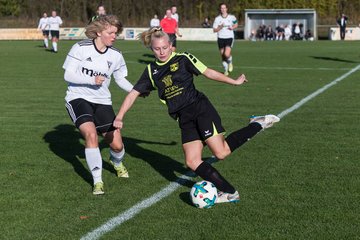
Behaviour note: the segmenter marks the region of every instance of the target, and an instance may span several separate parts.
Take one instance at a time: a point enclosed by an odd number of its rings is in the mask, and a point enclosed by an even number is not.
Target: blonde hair
[[[85,35],[89,38],[91,39],[95,39],[99,36],[98,35],[97,33],[101,32],[110,26],[114,26],[118,28],[116,34],[120,34],[122,32],[123,28],[122,24],[121,23],[115,15],[101,15],[103,16],[99,16],[86,27]]]
[[[170,39],[167,33],[163,32],[161,27],[153,27],[148,30],[141,33],[138,37],[145,47],[150,48],[151,48],[152,42],[152,40],[157,39],[164,37],[167,38],[168,42],[171,43]]]

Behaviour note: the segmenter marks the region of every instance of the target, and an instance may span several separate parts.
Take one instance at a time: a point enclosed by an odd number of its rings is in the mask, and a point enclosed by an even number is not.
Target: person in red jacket
[[[183,36],[179,33],[178,26],[176,19],[172,18],[172,14],[171,9],[167,9],[166,12],[166,17],[164,18],[160,21],[160,25],[163,31],[168,34],[172,43],[172,50],[173,52],[176,51],[176,40],[177,36],[181,37]]]

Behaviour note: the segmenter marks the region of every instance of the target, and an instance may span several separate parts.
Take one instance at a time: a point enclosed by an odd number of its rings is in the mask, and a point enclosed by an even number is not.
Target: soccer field
[[[223,125],[229,133],[247,124],[249,116],[271,113],[282,115],[281,122],[258,135],[225,160],[213,164],[239,191],[241,200],[236,204],[219,204],[208,210],[194,208],[190,203],[188,194],[193,183],[201,179],[188,177],[189,171],[184,165],[178,124],[167,115],[167,110],[154,91],[147,99],[139,98],[126,117],[123,130],[129,179],[117,179],[108,159],[109,155],[107,147],[102,141],[100,145],[104,163],[103,177],[106,195],[92,196],[92,179],[85,163],[83,141],[67,115],[64,104],[65,86],[62,65],[66,55],[74,41],[60,41],[58,54],[45,51],[41,46],[41,41],[0,41],[1,90],[0,121],[0,179],[1,185],[0,208],[0,239],[131,239],[360,239],[360,159],[359,155],[360,137],[359,119],[360,113],[360,67],[359,42],[253,42],[237,41],[233,49],[234,67],[233,77],[245,72],[250,82],[238,87],[217,83],[200,76],[194,81],[197,88],[208,96],[222,117]],[[138,42],[118,41],[115,46],[122,50],[129,70],[128,80],[135,83],[149,61],[153,61],[152,53]],[[209,67],[221,71],[222,67],[216,42],[189,42],[179,41],[177,50],[191,52]],[[116,113],[126,94],[113,82],[111,88]],[[206,148],[204,159],[212,156]]]

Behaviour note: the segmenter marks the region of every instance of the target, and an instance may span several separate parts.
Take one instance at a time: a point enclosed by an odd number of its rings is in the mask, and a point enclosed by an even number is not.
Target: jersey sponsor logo
[[[109,75],[105,73],[103,73],[90,69],[83,67],[82,69],[82,73],[84,73],[84,74],[92,77],[95,76],[95,77],[98,76],[102,76],[106,78],[109,78]]]
[[[171,65],[170,66],[170,71],[173,72],[177,71],[179,67],[179,63],[177,63],[179,62],[175,63]]]
[[[89,57],[85,60],[91,62],[92,62],[92,61],[91,57]]]
[[[165,87],[169,87],[172,86],[173,83],[171,77],[173,76],[170,75],[165,76],[161,81],[165,84]]]
[[[107,61],[108,69],[110,69],[113,63],[109,61]]]

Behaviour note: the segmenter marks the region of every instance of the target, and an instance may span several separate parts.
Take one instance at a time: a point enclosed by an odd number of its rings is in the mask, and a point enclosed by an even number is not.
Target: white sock
[[[97,182],[102,182],[102,160],[99,148],[85,148],[85,155],[88,167],[91,172],[92,176],[93,176],[94,184],[99,183]]]
[[[226,61],[222,61],[223,66],[225,70],[225,72],[228,71],[228,63]]]
[[[231,56],[225,61],[229,64],[232,63],[232,56]]]
[[[53,49],[56,53],[57,51],[57,42],[52,42]]]
[[[44,39],[44,43],[46,47],[47,49],[48,47],[48,39],[46,38]]]
[[[110,157],[111,161],[116,165],[114,166],[117,166],[123,161],[125,153],[125,151],[124,146],[123,149],[119,152],[117,152],[113,151],[110,147]]]

